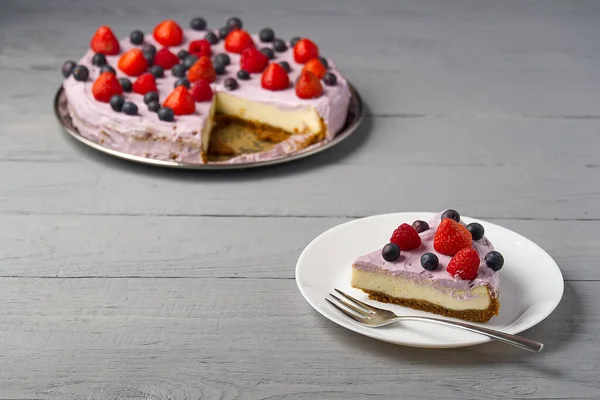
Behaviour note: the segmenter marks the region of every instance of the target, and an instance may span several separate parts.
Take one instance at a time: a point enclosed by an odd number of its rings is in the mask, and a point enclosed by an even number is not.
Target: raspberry
[[[398,245],[401,250],[411,250],[420,247],[421,243],[421,239],[415,228],[405,223],[403,223],[394,231],[389,241]]]
[[[457,276],[465,280],[474,280],[478,275],[480,260],[477,251],[472,248],[464,248],[457,253],[450,261],[447,268],[447,272],[453,277]]]

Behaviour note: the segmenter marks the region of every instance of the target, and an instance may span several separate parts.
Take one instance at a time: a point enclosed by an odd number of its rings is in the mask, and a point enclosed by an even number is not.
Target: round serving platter
[[[206,170],[240,169],[260,167],[285,163],[304,158],[321,152],[337,145],[356,131],[363,117],[363,102],[357,91],[350,84],[350,89],[352,94],[345,123],[343,127],[336,135],[332,141],[309,147],[299,152],[286,156],[270,160],[254,162],[228,164],[216,162],[209,162],[205,164],[153,159],[129,154],[109,148],[88,139],[80,135],[76,127],[74,126],[67,110],[67,102],[62,85],[54,98],[54,109],[56,117],[65,131],[78,141],[94,149],[117,158],[148,165],[171,168]]]

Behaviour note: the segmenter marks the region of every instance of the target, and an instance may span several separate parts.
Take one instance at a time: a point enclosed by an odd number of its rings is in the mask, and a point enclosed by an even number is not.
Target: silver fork
[[[333,289],[339,294],[351,302],[349,302],[331,293],[330,296],[338,302],[354,312],[351,312],[335,303],[328,298],[324,299],[334,307],[349,318],[363,325],[371,327],[379,327],[387,325],[400,320],[410,320],[428,322],[452,327],[484,335],[492,339],[524,349],[532,352],[539,353],[543,349],[543,344],[517,335],[509,334],[503,332],[466,323],[436,318],[419,316],[399,316],[388,310],[375,307],[365,303],[345,293],[338,289]]]

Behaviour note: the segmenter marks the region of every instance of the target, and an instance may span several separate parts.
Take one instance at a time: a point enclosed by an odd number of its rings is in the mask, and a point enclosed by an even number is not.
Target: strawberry
[[[390,242],[398,245],[401,250],[411,250],[420,247],[421,243],[421,239],[419,235],[415,229],[410,225],[403,223],[394,231],[391,237]]]
[[[304,38],[298,41],[295,45],[293,50],[294,56],[294,60],[299,63],[303,64],[307,62],[312,59],[319,57],[319,52],[318,48],[315,43],[308,39]]]
[[[228,33],[225,39],[225,49],[230,52],[237,53],[242,53],[246,48],[254,47],[254,43],[250,35],[245,30],[241,29],[235,29]]]
[[[111,97],[118,94],[122,94],[123,90],[118,80],[112,72],[108,72],[108,71],[101,74],[94,83],[92,87],[92,91],[94,98],[98,101],[105,102],[109,102]]]
[[[157,25],[153,31],[153,35],[156,41],[164,46],[177,46],[181,44],[183,39],[183,32],[181,28],[175,21],[171,20],[165,20]]]
[[[90,45],[91,49],[95,52],[107,55],[114,55],[118,54],[120,50],[120,46],[118,41],[111,29],[107,26],[102,26],[98,28],[91,40]]]
[[[148,62],[144,56],[142,51],[138,48],[132,48],[123,54],[120,58],[118,62],[118,68],[126,74],[130,76],[137,76],[143,73],[148,69]]]
[[[323,91],[322,85],[320,81],[312,72],[308,71],[302,71],[297,81],[295,90],[298,97],[302,99],[307,99],[316,98],[322,95]]]
[[[208,81],[203,79],[199,79],[201,80],[196,81],[192,88],[191,87],[190,93],[194,101],[198,102],[202,102],[211,101],[213,96],[213,92],[210,86]]]
[[[472,248],[464,248],[457,253],[450,261],[446,270],[451,276],[455,277],[457,276],[465,280],[474,280],[478,275],[480,261],[479,254]]]
[[[443,255],[453,256],[461,250],[465,248],[470,248],[472,245],[472,236],[468,229],[459,223],[449,218],[447,218],[442,220],[437,229],[434,236],[434,249]]]
[[[133,84],[132,88],[135,93],[144,94],[151,92],[158,92],[157,88],[155,78],[153,74],[148,72],[141,75],[137,79]]]
[[[287,89],[290,83],[288,75],[282,66],[277,63],[270,63],[263,73],[261,79],[261,86],[265,89],[273,91],[277,91]]]
[[[314,58],[305,63],[303,70],[306,70],[312,72],[317,78],[322,79],[325,74],[327,73],[327,69],[326,68],[318,58]]]
[[[269,62],[269,58],[261,52],[255,48],[251,47],[244,50],[241,55],[240,63],[241,69],[251,73],[259,73],[263,71]]]
[[[216,78],[216,73],[213,66],[211,59],[207,56],[203,56],[198,59],[192,66],[188,71],[187,77],[190,82],[194,82],[200,79],[204,79],[210,82],[214,82]]]
[[[167,107],[172,109],[175,115],[182,115],[191,114],[195,112],[195,104],[194,100],[184,85],[180,85],[173,90],[165,100],[162,107]]]
[[[207,56],[211,56],[211,50],[210,41],[203,39],[190,42],[188,49],[188,52],[197,56],[198,57]]]
[[[166,70],[171,69],[175,65],[179,63],[179,58],[174,54],[166,47],[164,47],[155,54],[154,60],[154,64],[159,66]]]

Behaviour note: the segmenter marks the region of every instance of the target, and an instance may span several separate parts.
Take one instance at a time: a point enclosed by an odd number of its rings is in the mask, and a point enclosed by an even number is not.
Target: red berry
[[[405,223],[403,223],[394,231],[391,237],[390,242],[398,245],[401,250],[411,250],[420,247],[421,243],[421,239],[419,235],[415,229],[411,226]]]
[[[166,47],[164,47],[155,54],[154,60],[154,64],[159,66],[166,70],[171,69],[175,65],[179,63],[179,58],[174,54]]]
[[[326,68],[318,58],[314,58],[305,63],[303,70],[307,70],[313,73],[317,78],[322,79],[325,74],[327,73],[327,69]]]
[[[198,59],[192,66],[188,71],[187,77],[190,82],[194,82],[201,79],[205,79],[209,82],[214,82],[216,78],[216,73],[213,66],[211,59],[207,56],[203,56]]]
[[[447,217],[446,219],[442,220],[437,229],[434,236],[434,249],[438,252],[445,255],[453,256],[463,249],[472,247],[472,236],[468,229],[459,223]]]
[[[163,106],[167,107],[172,109],[175,115],[182,115],[191,114],[195,112],[195,104],[194,100],[184,85],[180,85],[175,88],[164,101]]]
[[[298,97],[303,99],[307,99],[316,98],[322,95],[323,91],[322,85],[320,81],[312,72],[308,71],[302,71],[297,81],[295,90]]]
[[[261,86],[265,89],[269,90],[274,91],[284,90],[288,88],[290,83],[288,75],[281,65],[277,63],[270,63],[263,73],[261,79]]]
[[[204,39],[199,40],[191,41],[188,48],[188,52],[197,56],[198,57],[207,56],[211,56],[211,49],[210,42]]]
[[[242,53],[245,49],[249,48],[254,47],[254,43],[250,35],[245,30],[241,29],[235,29],[228,33],[225,39],[225,49],[230,52],[237,53]]]
[[[181,28],[175,21],[171,20],[165,20],[156,26],[153,32],[154,37],[156,41],[164,46],[176,46],[180,45],[183,39],[183,32]]]
[[[261,52],[255,48],[251,47],[244,50],[241,55],[240,64],[241,69],[251,73],[259,73],[263,71],[269,62],[268,57]]]
[[[147,70],[149,65],[142,52],[139,48],[132,48],[123,54],[120,58],[118,62],[118,68],[126,74],[130,76],[137,76],[141,74]]]
[[[194,101],[198,102],[202,102],[211,101],[213,96],[213,92],[210,86],[208,81],[203,79],[199,79],[201,80],[196,81],[192,87],[190,93]]]
[[[319,57],[319,52],[318,48],[315,43],[308,39],[303,38],[296,43],[294,47],[294,60],[299,63],[303,64],[307,62],[312,59]]]
[[[446,270],[450,275],[455,277],[457,276],[465,280],[474,280],[478,275],[480,259],[477,251],[472,248],[464,248],[457,253],[450,261]]]
[[[108,71],[101,74],[94,83],[92,87],[92,92],[95,99],[102,102],[109,102],[111,97],[118,94],[122,94],[123,92],[122,88],[118,80],[112,72],[108,72]]]
[[[157,88],[155,78],[152,73],[145,73],[139,76],[132,86],[134,93],[145,94],[149,92],[158,92]]]
[[[107,55],[114,55],[118,54],[120,50],[120,46],[118,41],[114,34],[108,26],[102,26],[98,28],[91,40],[90,45],[91,49],[95,52]]]

